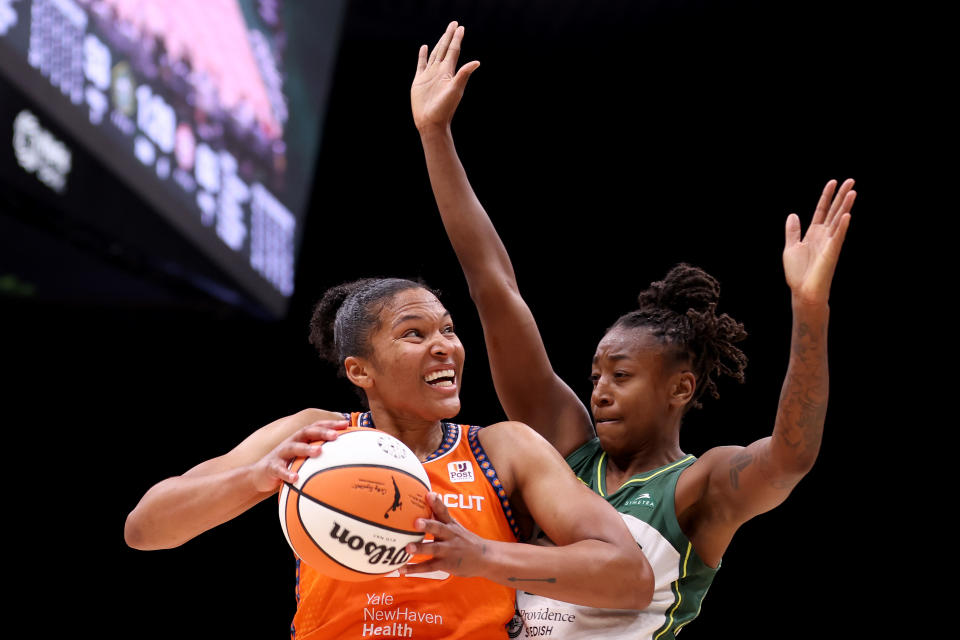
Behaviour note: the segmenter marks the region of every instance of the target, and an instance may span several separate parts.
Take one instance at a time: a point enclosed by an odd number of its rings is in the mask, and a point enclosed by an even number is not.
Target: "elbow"
[[[621,604],[622,608],[639,610],[646,609],[652,602],[655,586],[654,574],[650,564],[639,546],[635,546],[622,565],[628,569],[626,579],[631,588],[625,589],[623,594],[625,601]]]
[[[477,307],[500,305],[508,301],[522,300],[515,278],[504,272],[489,273],[486,278],[474,278],[468,281],[468,288],[471,299]]]
[[[652,602],[655,585],[654,574],[650,564],[639,546],[631,540],[629,547],[616,543],[616,552],[607,557],[606,561],[597,565],[597,577],[602,589],[596,592],[597,600],[588,606],[605,608],[639,610],[646,609]]]
[[[128,547],[139,550],[148,550],[149,546],[147,545],[142,527],[139,525],[137,516],[135,511],[127,515],[124,528],[124,540]]]
[[[126,518],[124,529],[124,540],[128,547],[138,550],[145,551],[165,549],[173,548],[181,545],[183,541],[174,542],[162,540],[155,535],[151,535],[151,528],[142,522],[142,518],[135,508]]]
[[[796,452],[791,450],[787,455],[782,455],[776,458],[777,463],[776,467],[772,470],[772,474],[779,476],[782,482],[786,484],[795,484],[812,470],[818,457],[819,451],[819,446],[803,451]]]
[[[814,454],[808,457],[804,457],[797,459],[792,467],[788,471],[788,475],[795,479],[794,484],[807,475],[812,469],[817,457],[816,452]]]
[[[776,476],[781,482],[794,484],[811,471],[819,455],[821,441],[819,437],[809,439],[800,446],[788,441],[787,437],[776,430],[768,444],[770,454],[766,474],[772,477]]]

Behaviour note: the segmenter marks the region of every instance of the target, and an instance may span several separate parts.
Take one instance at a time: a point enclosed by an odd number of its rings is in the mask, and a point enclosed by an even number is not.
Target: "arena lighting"
[[[239,288],[275,316],[282,315],[293,292],[296,264],[346,0],[306,3],[277,0],[138,0],[0,0],[0,74],[28,99],[28,107],[16,115],[14,142],[18,165],[61,195],[67,187],[72,155],[66,145],[88,152],[109,170],[100,189],[110,189],[110,180],[119,179],[225,274],[224,281]],[[49,133],[60,126],[66,135],[65,141]]]

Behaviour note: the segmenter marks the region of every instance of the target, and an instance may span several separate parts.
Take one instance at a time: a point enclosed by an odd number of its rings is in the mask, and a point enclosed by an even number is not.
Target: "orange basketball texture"
[[[405,544],[422,540],[424,534],[413,529],[416,518],[432,516],[424,496],[431,487],[425,471],[413,452],[394,437],[374,429],[355,427],[343,431],[335,441],[324,443],[321,454],[314,458],[298,458],[290,464],[299,476],[295,484],[285,483],[280,495],[280,520],[286,539],[300,559],[330,577],[350,581],[369,580],[393,571],[411,559],[404,550]]]

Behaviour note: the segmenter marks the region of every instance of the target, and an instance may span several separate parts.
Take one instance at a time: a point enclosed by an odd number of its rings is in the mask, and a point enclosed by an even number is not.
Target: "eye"
[[[452,324],[451,324],[444,326],[442,330],[441,329],[442,333],[447,334],[454,334],[455,330]]]
[[[422,336],[418,329],[408,329],[401,334],[402,338],[414,337],[418,338]]]
[[[594,387],[596,386],[599,380],[600,376],[598,373],[590,373],[592,374],[588,377],[591,383]]]
[[[614,374],[615,379],[621,379],[621,380],[629,377],[631,375],[627,372],[623,371],[616,371]]]

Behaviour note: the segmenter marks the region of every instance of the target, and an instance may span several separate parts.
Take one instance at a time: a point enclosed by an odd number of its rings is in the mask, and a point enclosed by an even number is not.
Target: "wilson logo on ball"
[[[404,549],[366,541],[359,535],[353,534],[345,527],[341,530],[340,524],[335,522],[329,536],[354,551],[362,550],[367,556],[367,563],[372,564],[382,563],[391,567],[406,563],[411,556],[406,553]]]

